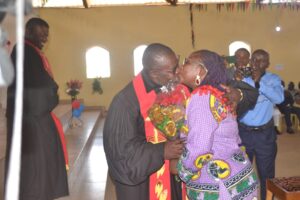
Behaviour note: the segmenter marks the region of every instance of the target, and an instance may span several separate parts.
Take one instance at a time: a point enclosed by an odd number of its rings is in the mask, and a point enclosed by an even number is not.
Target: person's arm
[[[256,103],[259,93],[257,89],[242,81],[231,80],[228,85],[229,86],[223,86],[226,92],[224,96],[229,100],[229,104],[234,105],[233,107],[236,107],[236,113],[238,117],[239,118],[240,118],[249,110],[253,109]]]
[[[160,169],[168,157],[172,158],[173,155],[168,154],[173,152],[168,150],[183,144],[178,145],[178,141],[167,142],[165,143],[153,144],[146,141],[145,134],[143,130],[144,126],[142,120],[144,119],[139,116],[139,106],[135,96],[132,94],[130,98],[118,95],[120,96],[115,97],[110,107],[106,120],[103,133],[104,133],[104,149],[105,151],[110,173],[113,179],[124,184],[131,185],[135,185],[144,181],[153,173]],[[182,148],[180,150],[175,157],[179,157],[180,153],[182,152]]]
[[[264,77],[262,77],[257,86],[259,93],[260,93],[267,97],[271,102],[275,104],[279,104],[284,101],[284,91],[280,78],[276,75],[271,75],[273,76],[266,80],[266,78]]]

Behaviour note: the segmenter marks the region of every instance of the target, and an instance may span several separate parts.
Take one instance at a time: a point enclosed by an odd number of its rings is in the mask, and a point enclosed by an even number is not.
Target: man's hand
[[[236,69],[234,75],[235,80],[240,81],[244,78],[242,72],[238,69]]]
[[[263,73],[260,69],[261,68],[255,67],[253,67],[252,76],[252,80],[253,78],[254,82],[259,82],[261,77]]]
[[[169,166],[171,174],[173,174],[177,175],[178,173],[177,167],[178,159],[171,159],[170,161],[170,165]]]
[[[230,105],[231,111],[232,113],[236,113],[237,104],[241,101],[242,95],[242,94],[241,90],[234,88],[230,86],[228,86],[221,84],[221,87],[225,90],[225,94],[222,96],[228,100],[226,103],[229,107]]]
[[[183,151],[184,145],[184,140],[178,139],[177,139],[173,141],[169,141],[165,142],[164,149],[164,158],[167,160],[179,158]]]

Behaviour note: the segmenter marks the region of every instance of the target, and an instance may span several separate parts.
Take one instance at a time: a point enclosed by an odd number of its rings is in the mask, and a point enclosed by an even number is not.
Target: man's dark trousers
[[[274,126],[268,126],[267,128],[259,129],[242,126],[242,124],[239,124],[239,133],[243,144],[246,148],[246,152],[252,163],[254,156],[255,159],[257,170],[260,179],[261,189],[261,200],[266,200],[266,179],[270,178],[274,178],[275,174],[275,160],[277,152],[277,143],[276,145],[277,135]]]

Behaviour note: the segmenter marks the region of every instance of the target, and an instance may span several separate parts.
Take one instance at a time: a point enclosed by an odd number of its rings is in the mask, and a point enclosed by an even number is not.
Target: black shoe
[[[292,134],[294,134],[295,133],[293,129],[290,127],[288,128],[287,129],[287,133]]]

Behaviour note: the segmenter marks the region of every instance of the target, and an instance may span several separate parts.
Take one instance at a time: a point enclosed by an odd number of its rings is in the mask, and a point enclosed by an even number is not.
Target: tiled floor
[[[71,128],[68,129],[65,135],[67,143],[67,146],[69,158],[70,174],[71,175],[75,169],[76,169],[74,165],[78,165],[82,163],[82,158],[85,156],[83,155],[86,151],[86,147],[87,149],[91,144],[94,133],[95,135],[95,130],[96,126],[95,125],[98,119],[99,115],[99,111],[86,111],[80,117],[82,121],[82,126]]]
[[[68,197],[61,198],[58,200],[99,200],[104,199],[104,193],[106,182],[107,166],[103,148],[102,137],[102,131],[103,127],[104,119],[100,119],[89,137],[90,143],[86,145],[81,154],[75,163],[75,164],[71,170],[69,176],[70,196]],[[75,128],[74,131],[78,131]],[[82,157],[83,159],[79,158]]]
[[[104,192],[106,181],[107,168],[105,160],[104,152],[102,148],[102,133],[103,121],[105,120],[100,118],[100,111],[86,111],[81,114],[82,126],[77,127],[73,128],[69,128],[65,133],[65,137],[67,142],[67,146],[69,159],[69,166],[68,177],[70,192],[70,196],[60,199],[73,200],[97,199],[104,199]],[[1,172],[0,195],[0,200],[4,198],[2,194],[3,188],[2,182],[4,167],[4,160],[1,160],[0,165]],[[92,198],[91,195],[86,198],[82,195],[87,194],[96,194],[99,190],[97,198]],[[103,168],[103,174],[102,172],[97,170],[100,169]],[[91,191],[93,188],[98,190],[96,191]],[[71,120],[69,118],[67,121]]]
[[[83,126],[71,129],[66,132],[66,136],[70,163],[69,178],[70,196],[61,198],[58,200],[115,200],[115,196],[113,188],[113,185],[109,179],[107,181],[107,166],[103,148],[102,132],[103,128],[104,120],[102,117],[97,121],[99,115],[99,111],[93,111],[91,112],[84,112],[82,116]],[[300,175],[300,135],[299,131],[295,134],[291,135],[286,133],[278,136],[278,152],[276,164],[276,177]]]
[[[102,132],[104,120],[102,118],[97,125],[95,131],[95,135],[91,140],[93,141],[88,149],[81,169],[78,176],[75,181],[73,185],[70,189],[71,193],[69,197],[61,198],[58,200],[115,200],[114,188],[112,183],[110,179],[107,179],[107,166],[103,149],[102,136]],[[300,175],[300,131],[293,135],[284,133],[284,134],[278,136],[278,153],[276,163],[276,177]],[[76,128],[74,131],[78,131]]]
[[[276,176],[278,177],[291,176],[300,176],[300,132],[298,131],[297,133],[293,134],[288,134],[286,133],[282,135],[278,136],[278,152],[276,160]]]

